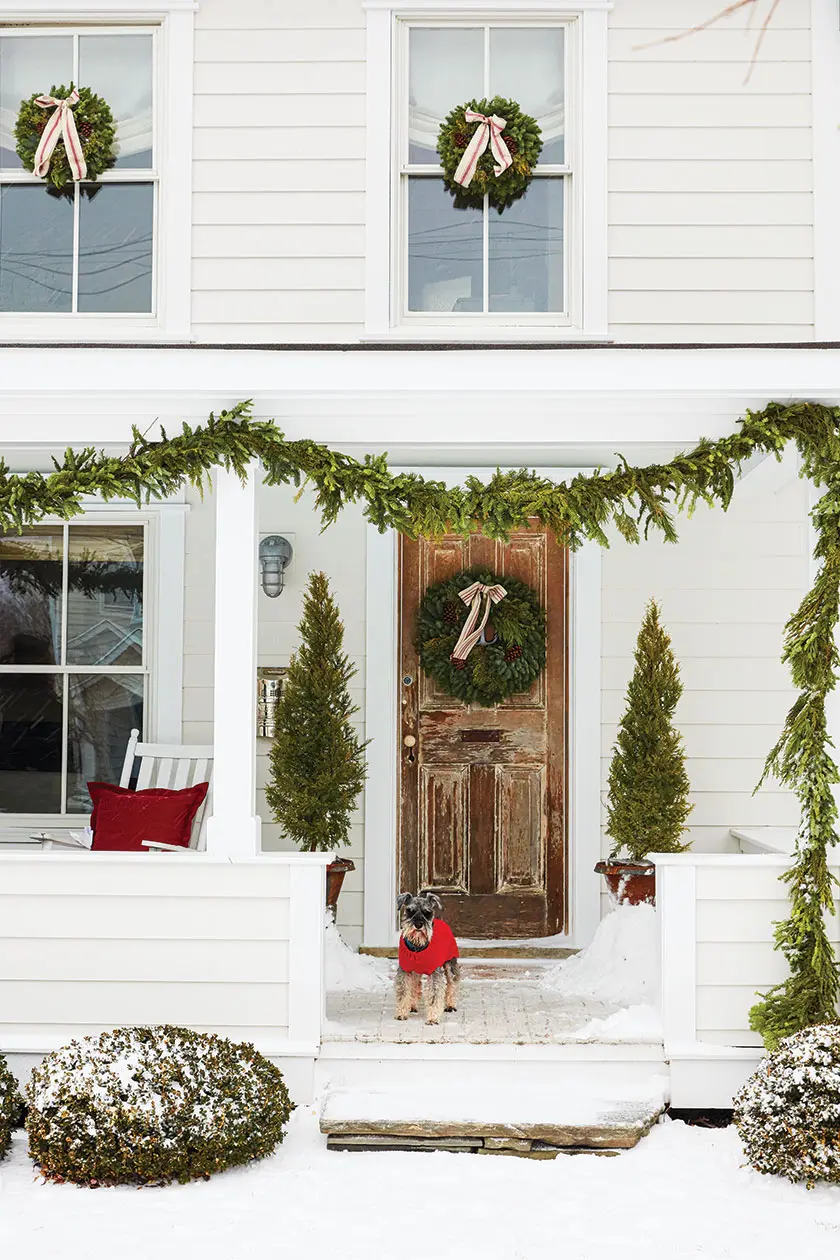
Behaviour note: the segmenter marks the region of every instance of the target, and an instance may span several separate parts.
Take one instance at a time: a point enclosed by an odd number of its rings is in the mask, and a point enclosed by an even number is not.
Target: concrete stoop
[[[329,1149],[344,1151],[421,1151],[436,1150],[552,1160],[562,1154],[616,1155],[635,1146],[649,1131],[665,1107],[661,1078],[655,1077],[644,1090],[632,1085],[624,1097],[598,1098],[577,1091],[518,1088],[496,1094],[488,1089],[367,1091],[354,1089],[332,1089],[325,1097],[319,1124]]]

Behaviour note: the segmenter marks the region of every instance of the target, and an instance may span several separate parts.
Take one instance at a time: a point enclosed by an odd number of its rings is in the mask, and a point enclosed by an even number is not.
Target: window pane
[[[78,312],[124,312],[149,313],[152,308],[152,248],[154,189],[152,184],[103,184],[80,200]]]
[[[482,256],[482,212],[478,210],[458,210],[439,179],[417,177],[408,180],[409,211],[408,278],[408,301],[410,311],[461,312],[481,312],[483,303]]]
[[[129,666],[142,664],[143,564],[143,526],[103,527],[69,526],[68,576],[67,659],[68,664]]]
[[[490,30],[490,96],[497,95],[517,101],[524,112],[536,118],[542,132],[543,145],[539,162],[562,164],[564,160],[564,29],[556,26],[546,28],[524,27],[517,28],[495,27]]]
[[[409,33],[409,162],[438,165],[439,159],[436,150],[437,134],[448,113],[456,106],[469,99],[484,96],[484,28],[436,28],[412,27]]]
[[[153,164],[152,141],[152,84],[153,80],[152,35],[81,35],[79,41],[79,82],[108,101],[117,124],[115,168],[150,168]]]
[[[90,813],[91,806],[87,785],[90,780],[118,783],[130,732],[135,727],[142,731],[143,697],[143,676],[69,675],[68,783],[67,790],[67,810],[71,813]]]
[[[0,812],[61,813],[61,748],[63,683],[60,676],[52,674],[0,674]]]
[[[73,204],[64,198],[53,195],[43,186],[7,185],[0,187],[0,310],[24,312],[70,312],[72,303]]]
[[[46,665],[60,663],[61,639],[62,531],[60,527],[34,527],[21,536],[0,535],[0,665]]]
[[[73,42],[71,36],[0,36],[0,166],[20,169],[22,164],[15,151],[14,131],[21,102],[34,95],[48,93],[51,87],[68,86],[73,78]]]
[[[564,310],[564,238],[563,207],[564,181],[562,177],[534,179],[524,196],[507,208],[501,216],[492,213],[489,217],[489,310],[494,311],[529,312],[559,312]]]

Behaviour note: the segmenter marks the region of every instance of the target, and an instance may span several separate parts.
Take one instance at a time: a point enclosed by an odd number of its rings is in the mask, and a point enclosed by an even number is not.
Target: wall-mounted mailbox
[[[273,739],[276,731],[276,709],[280,698],[287,669],[283,667],[259,667],[257,671],[257,738]]]

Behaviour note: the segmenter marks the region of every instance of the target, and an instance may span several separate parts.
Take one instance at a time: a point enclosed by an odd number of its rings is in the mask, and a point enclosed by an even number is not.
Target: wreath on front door
[[[452,195],[456,209],[481,209],[487,193],[489,205],[501,213],[527,191],[542,148],[541,130],[535,119],[523,112],[516,101],[496,96],[491,99],[472,100],[453,108],[440,128],[437,147],[444,173],[444,185]]]
[[[546,665],[545,611],[534,589],[514,577],[501,577],[481,567],[465,570],[426,589],[418,611],[415,641],[421,667],[449,695],[490,708],[512,695],[527,692]]]

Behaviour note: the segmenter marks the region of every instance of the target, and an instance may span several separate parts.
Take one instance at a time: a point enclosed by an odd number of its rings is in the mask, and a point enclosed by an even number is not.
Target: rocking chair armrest
[[[195,852],[186,846],[148,840],[141,842],[142,847],[150,850],[170,852]]]
[[[49,845],[58,845],[72,849],[80,849],[84,851],[90,851],[90,846],[67,834],[64,835],[51,833],[40,833],[31,837],[37,839]]]

